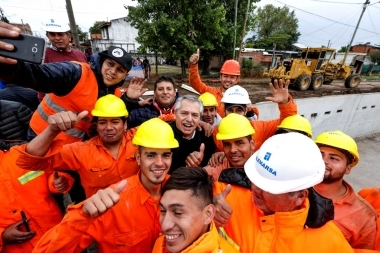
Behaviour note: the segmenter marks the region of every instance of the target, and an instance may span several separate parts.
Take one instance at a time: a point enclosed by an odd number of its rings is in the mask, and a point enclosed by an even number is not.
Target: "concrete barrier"
[[[311,122],[313,129],[313,134],[314,138],[322,132],[333,130],[340,130],[355,138],[368,135],[375,133],[380,132],[380,93],[366,93],[362,94],[344,95],[320,97],[301,99],[296,99],[299,114],[305,117]],[[271,102],[263,102],[255,105],[257,106],[260,112],[260,120],[273,119],[279,117],[279,112],[276,104]]]

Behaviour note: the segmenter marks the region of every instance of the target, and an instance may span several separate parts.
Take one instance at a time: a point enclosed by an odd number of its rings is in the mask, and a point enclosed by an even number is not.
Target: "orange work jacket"
[[[202,82],[200,76],[198,72],[198,64],[190,64],[189,71],[189,82],[192,87],[198,92],[201,94],[208,92],[214,95],[218,101],[217,112],[222,118],[225,116],[224,107],[222,103],[221,104],[221,100],[223,96],[223,92],[222,87],[214,87],[208,86]]]
[[[75,62],[81,65],[82,73],[80,79],[73,90],[65,96],[57,96],[51,93],[46,95],[39,105],[37,109],[34,113],[30,121],[30,126],[36,134],[40,134],[48,125],[47,120],[49,116],[61,111],[71,111],[77,113],[87,110],[90,114],[80,121],[74,128],[59,134],[56,139],[59,140],[64,140],[64,144],[71,143],[82,140],[90,126],[92,118],[91,112],[98,98],[98,86],[95,74],[93,72],[87,63]],[[119,88],[115,90],[115,95],[119,97],[121,96],[121,92]]]
[[[365,188],[358,192],[359,195],[363,198],[369,203],[371,204],[376,211],[379,216],[380,216],[380,187],[374,187],[372,188]],[[373,249],[380,251],[380,217],[378,217],[377,222],[376,236],[375,243],[375,248]]]
[[[378,217],[377,213],[371,205],[361,197],[357,195],[349,184],[343,180],[343,184],[347,190],[345,194],[341,198],[333,199],[334,209],[334,222],[341,230],[346,239],[353,248],[364,249],[374,249],[376,232],[376,221]],[[353,217],[355,217],[355,222],[352,221]]]
[[[340,230],[334,223],[330,221],[320,228],[305,228],[304,225],[308,216],[309,202],[306,198],[300,209],[290,212],[278,212],[272,215],[265,216],[253,203],[252,198],[252,194],[249,189],[244,188],[237,186],[232,186],[232,190],[225,200],[232,207],[233,211],[230,219],[225,227],[228,236],[239,246],[242,253],[253,253],[257,252],[274,253],[280,252],[283,253],[319,253],[354,252],[344,237]],[[227,184],[216,181],[214,192],[219,193],[224,190]]]
[[[281,124],[282,120],[289,116],[297,114],[297,105],[289,94],[289,99],[288,103],[284,104],[277,104],[280,112],[280,116],[278,119],[270,120],[257,120],[251,121],[251,124],[255,130],[255,134],[252,135],[252,137],[255,141],[255,147],[254,151],[257,151],[266,140],[270,137],[274,135],[277,130],[277,126]],[[214,141],[217,147],[217,151],[223,151],[223,145],[222,141],[216,139],[216,135],[218,132],[218,127],[214,127],[213,135]]]
[[[42,237],[32,253],[49,252],[79,252],[95,241],[98,243],[99,252],[122,252],[126,253],[151,252],[155,242],[161,232],[159,221],[159,199],[153,198],[140,182],[140,173],[127,179],[126,187],[120,194],[120,200],[116,205],[100,216],[96,218],[84,214],[82,210],[83,202],[76,205],[69,206],[68,211],[61,223],[53,228]]]
[[[97,136],[85,142],[77,142],[61,146],[59,141],[55,141],[47,154],[43,157],[38,157],[32,156],[25,152],[20,155],[17,161],[18,166],[25,169],[34,170],[43,170],[49,168],[55,170],[73,170],[78,171],[81,179],[81,183],[85,190],[87,198],[96,193],[99,189],[103,189],[121,180],[137,174],[139,167],[134,156],[137,150],[136,146],[132,144],[132,140],[136,127],[125,132],[122,142],[119,148],[118,157],[114,158],[112,154],[105,148],[99,136]]]
[[[210,231],[209,231],[201,236],[189,246],[185,249],[179,253],[220,253],[218,252],[225,253],[238,253],[239,251],[232,246],[223,238],[219,235],[216,227],[213,221],[210,225]],[[163,235],[157,239],[155,244],[152,253],[170,253],[166,248],[165,236]]]
[[[49,190],[49,187],[54,188],[54,186],[48,185],[48,177],[53,171],[31,171],[22,169],[16,166],[16,160],[21,150],[21,146],[16,146],[5,152],[0,151],[0,197],[1,201],[0,216],[0,235],[2,234],[7,227],[22,220],[20,211],[24,210],[31,230],[36,232],[36,236],[26,242],[19,244],[4,245],[1,236],[0,237],[0,252],[5,253],[22,253],[31,252],[43,234],[60,222],[62,218],[62,213],[54,200]]]

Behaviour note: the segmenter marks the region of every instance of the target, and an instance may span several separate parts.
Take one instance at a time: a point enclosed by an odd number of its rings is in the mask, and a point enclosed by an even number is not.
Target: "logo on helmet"
[[[270,157],[271,157],[271,153],[269,152],[267,152],[264,157],[264,160],[269,161]]]
[[[115,57],[119,58],[123,56],[124,55],[123,50],[119,48],[115,48],[112,52],[112,55]]]
[[[51,23],[54,23],[54,19],[51,19]]]
[[[276,176],[277,174],[277,172],[273,169],[264,163],[261,159],[256,156],[256,162],[262,167],[273,175]],[[264,158],[264,160],[269,160],[271,153],[267,152]],[[267,156],[269,154],[268,158]],[[267,157],[268,159],[266,159]]]

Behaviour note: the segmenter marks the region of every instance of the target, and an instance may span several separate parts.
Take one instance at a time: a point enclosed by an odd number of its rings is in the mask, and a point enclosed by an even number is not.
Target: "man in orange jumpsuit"
[[[107,95],[98,99],[92,112],[96,119],[96,124],[98,135],[86,142],[77,142],[61,146],[59,141],[54,141],[55,137],[63,130],[59,126],[69,112],[63,112],[50,116],[49,120],[50,124],[46,130],[35,138],[26,146],[25,153],[20,156],[17,162],[20,167],[31,170],[43,170],[48,168],[53,170],[66,169],[78,171],[87,196],[90,197],[100,189],[103,189],[125,178],[135,175],[140,170],[135,158],[137,147],[132,144],[132,139],[136,129],[127,130],[126,117],[128,116],[128,112],[124,103],[121,99],[113,95]],[[82,113],[78,115],[86,116]],[[75,119],[76,115],[72,114]]]
[[[0,217],[0,252],[5,253],[18,253],[31,252],[43,234],[62,220],[62,214],[51,194],[51,193],[66,192],[69,190],[73,182],[72,178],[66,174],[53,175],[51,171],[32,171],[21,169],[15,165],[16,160],[22,148],[20,145],[4,152],[0,151],[0,195],[1,200]],[[63,188],[57,189],[53,183],[59,183]],[[22,218],[22,212],[26,215]]]
[[[232,204],[233,214],[239,218],[231,221],[226,218],[223,222],[234,228],[232,231],[226,229],[227,234],[240,246],[242,253],[261,252],[277,252],[290,253],[307,252],[311,253],[326,252],[354,252],[337,226],[332,222],[333,216],[333,206],[332,201],[319,196],[311,187],[322,181],[325,168],[319,149],[311,139],[299,133],[278,134],[268,139],[248,160],[244,166],[245,173],[240,173],[241,181],[245,181],[250,190],[246,189],[247,194],[236,195],[226,183],[218,190],[222,193],[214,197],[214,202],[219,213],[225,206],[220,204],[226,201]]]
[[[163,235],[158,238],[153,249],[153,253],[174,252],[213,252],[234,253],[240,252],[236,249],[218,234],[218,231],[213,221],[215,210],[213,203],[213,182],[202,167],[197,167],[193,168],[183,167],[173,172],[171,176],[162,188],[162,196],[160,202],[160,222]]]
[[[161,194],[161,186],[167,178],[167,173],[170,167],[172,156],[171,149],[178,147],[178,143],[170,126],[159,118],[153,118],[143,123],[138,129],[133,139],[133,144],[139,147],[135,157],[141,169],[138,174],[120,182],[114,186],[98,192],[83,202],[69,207],[66,215],[61,223],[52,229],[41,239],[33,252],[71,252],[85,248],[93,242],[98,242],[99,252],[151,252],[155,242],[161,231],[158,218],[158,204]]]
[[[240,64],[235,60],[227,60],[223,65],[220,71],[220,78],[221,84],[220,88],[208,86],[202,82],[200,76],[198,72],[199,50],[198,48],[196,53],[192,55],[189,60],[190,64],[189,65],[189,82],[192,87],[201,94],[208,92],[214,95],[218,101],[217,112],[221,117],[225,117],[225,112],[221,100],[225,91],[236,84],[240,81]]]
[[[365,200],[371,204],[376,211],[379,216],[380,216],[380,187],[374,187],[372,188],[365,188],[358,192],[358,195],[365,199]],[[374,249],[380,251],[380,218],[378,218],[377,221],[377,229]]]
[[[341,230],[347,240],[354,249],[374,249],[376,232],[376,221],[378,217],[377,213],[369,203],[355,193],[352,187],[343,179],[344,175],[348,175],[353,167],[359,162],[359,156],[357,144],[354,139],[340,131],[331,131],[320,134],[315,141],[319,147],[326,167],[323,180],[320,184],[313,187],[317,192],[323,196],[332,200],[334,204],[334,221]]]

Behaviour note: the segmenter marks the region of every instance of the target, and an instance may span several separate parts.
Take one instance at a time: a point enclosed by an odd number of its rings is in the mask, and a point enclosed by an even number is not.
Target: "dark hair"
[[[201,210],[206,206],[213,203],[213,182],[212,177],[209,176],[204,168],[200,167],[180,167],[172,173],[170,177],[166,183],[163,187],[161,191],[162,195],[169,190],[191,190],[193,196],[199,199],[199,206]]]
[[[155,80],[154,85],[154,90],[156,90],[158,82],[159,83],[164,82],[164,81],[169,82],[173,84],[173,87],[174,89],[176,84],[173,78],[168,76],[163,75],[161,76],[160,76]]]

